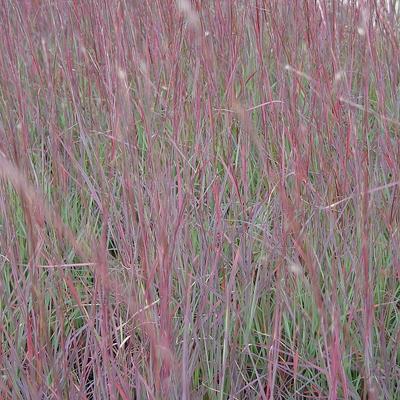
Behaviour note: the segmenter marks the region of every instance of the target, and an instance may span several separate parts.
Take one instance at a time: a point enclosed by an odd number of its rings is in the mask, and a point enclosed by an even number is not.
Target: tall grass
[[[399,192],[400,174],[400,18],[397,1],[159,0],[3,0],[0,5],[0,399],[397,399],[400,394],[399,340],[400,214]]]

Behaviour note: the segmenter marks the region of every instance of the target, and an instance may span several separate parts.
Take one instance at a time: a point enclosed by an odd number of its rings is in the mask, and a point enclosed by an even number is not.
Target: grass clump
[[[394,399],[399,397],[399,214],[399,9],[397,1],[172,1],[6,1],[0,7],[0,313],[0,399],[310,399]]]

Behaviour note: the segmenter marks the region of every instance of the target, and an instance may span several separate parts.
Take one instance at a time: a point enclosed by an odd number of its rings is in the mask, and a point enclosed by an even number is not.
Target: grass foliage
[[[207,399],[395,399],[400,397],[400,306],[400,193],[400,18],[398,1],[260,0],[3,0],[0,5],[0,399]]]

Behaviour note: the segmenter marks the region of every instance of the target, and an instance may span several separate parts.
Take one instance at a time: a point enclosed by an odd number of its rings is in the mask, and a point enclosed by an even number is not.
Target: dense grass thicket
[[[391,0],[191,0],[1,0],[0,9],[0,399],[215,400],[236,399],[400,399],[400,225],[400,18],[398,2]]]

